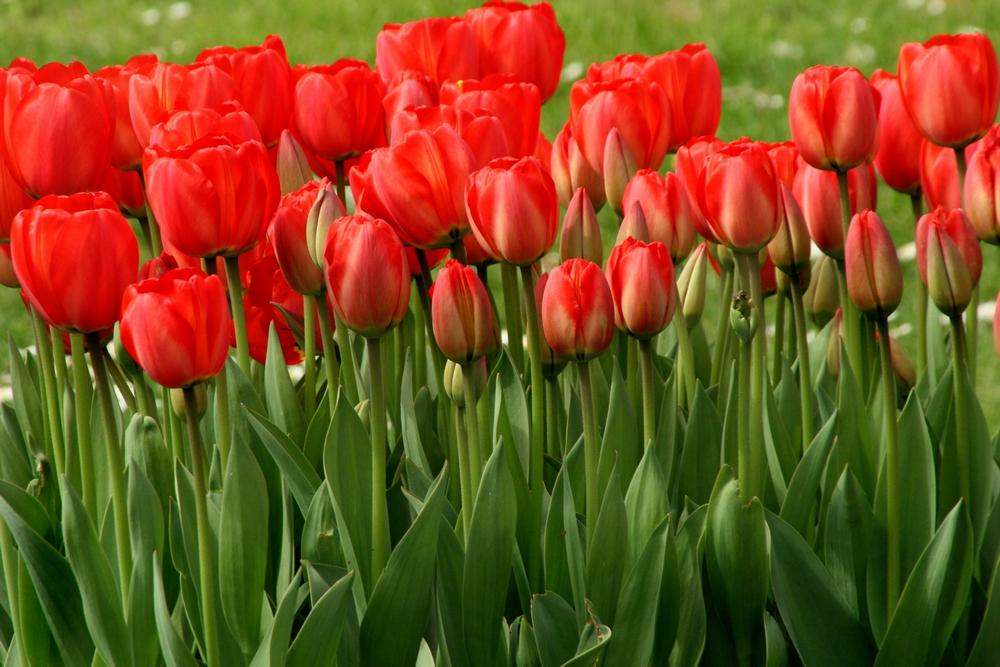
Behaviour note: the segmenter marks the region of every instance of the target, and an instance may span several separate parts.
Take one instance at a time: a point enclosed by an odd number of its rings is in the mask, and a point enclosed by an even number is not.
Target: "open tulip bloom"
[[[10,347],[11,399],[0,404],[0,654],[4,664],[41,666],[458,665],[1000,665],[1000,531],[993,413],[975,390],[979,283],[992,289],[980,244],[1000,245],[1000,87],[995,49],[983,34],[941,35],[901,46],[897,73],[815,65],[788,82],[789,142],[717,139],[724,95],[719,62],[700,42],[652,55],[625,53],[578,70],[563,65],[567,38],[548,2],[489,1],[461,15],[387,24],[372,40],[374,59],[296,65],[276,34],[250,46],[206,48],[188,65],[145,54],[98,69],[17,59],[0,70],[0,283],[24,304],[33,340],[28,350]],[[877,176],[911,203],[917,277],[906,271],[905,233],[879,204]],[[542,106],[561,95],[569,111],[557,134]],[[1000,305],[992,332],[1000,356]]]

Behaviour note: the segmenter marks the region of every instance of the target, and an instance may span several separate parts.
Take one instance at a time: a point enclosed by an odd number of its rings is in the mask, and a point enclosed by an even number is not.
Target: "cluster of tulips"
[[[23,664],[108,665],[299,665],[517,665],[780,664],[796,651],[805,664],[995,664],[999,657],[997,468],[974,390],[980,241],[1000,245],[1000,139],[997,54],[983,34],[944,36],[902,46],[898,75],[816,65],[795,78],[789,100],[790,143],[716,139],[722,100],[720,69],[705,45],[593,64],[570,91],[570,117],[551,144],[539,130],[541,108],[558,89],[566,40],[549,5],[492,0],[465,15],[387,26],[378,34],[376,68],[357,60],[292,68],[276,35],[253,47],[206,49],[188,66],[142,55],[92,73],[82,65],[14,60],[0,75],[0,284],[20,290],[34,323],[35,354],[11,353],[16,406],[0,410],[1,646]],[[889,187],[912,198],[919,269],[916,365],[888,330],[904,294],[897,247],[876,212],[877,172]],[[719,277],[718,326],[711,346],[701,324],[710,266]],[[940,357],[946,341],[928,313],[929,300],[950,320],[951,369]],[[620,222],[607,259],[597,213],[607,205]],[[769,350],[765,300],[775,294],[773,349]],[[490,283],[501,276],[503,312]],[[807,317],[820,327],[811,350]],[[676,171],[659,172],[671,153]]]

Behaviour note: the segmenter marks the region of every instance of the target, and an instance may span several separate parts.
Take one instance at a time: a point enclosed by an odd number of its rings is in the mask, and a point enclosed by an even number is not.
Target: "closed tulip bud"
[[[139,248],[134,233],[112,199],[105,193],[82,193],[70,196],[48,196],[15,217],[11,231],[11,246],[13,267],[26,299],[49,325],[69,332],[88,333],[110,329],[118,319],[123,292],[135,281],[139,266]]]
[[[663,242],[669,249],[672,260],[676,263],[682,261],[690,254],[694,241],[694,228],[692,211],[685,188],[677,175],[669,171],[664,177],[651,170],[641,170],[635,174],[626,187],[623,197],[622,208],[627,212],[632,202],[641,201],[645,216],[650,240]]]
[[[483,356],[492,356],[500,346],[498,325],[486,290],[475,271],[454,260],[449,260],[437,276],[432,296],[432,314],[434,335],[440,349],[446,357],[460,364],[467,364]]]
[[[682,270],[677,283],[681,309],[688,329],[695,327],[701,319],[704,309],[706,294],[706,279],[709,256],[707,242],[703,242],[694,251]]]
[[[633,201],[619,228],[618,234],[616,240],[616,245],[620,245],[626,238],[634,238],[647,244],[651,242],[643,206],[640,201]]]
[[[981,241],[1000,246],[1000,174],[997,169],[1000,164],[1000,126],[994,126],[980,143],[977,151],[969,162],[964,187],[964,207]]]
[[[794,142],[788,141],[784,142],[774,143],[769,144],[767,149],[768,153],[775,165],[780,179],[784,185],[791,188],[793,184],[795,175],[802,163],[800,156]]]
[[[844,259],[844,240],[842,214],[837,176],[832,172],[815,169],[804,164],[796,174],[793,189],[793,196],[800,207],[812,240],[823,253],[836,259]],[[850,207],[852,216],[865,209],[875,210],[877,190],[873,167],[869,165],[852,169],[847,175]]]
[[[187,416],[185,400],[183,389],[179,388],[171,388],[170,392],[171,408],[175,415],[184,423]],[[194,388],[197,411],[196,419],[199,420],[203,417],[207,410],[207,389],[203,383],[198,383]]]
[[[613,209],[620,217],[624,215],[623,199],[625,190],[629,182],[638,170],[635,160],[628,146],[623,140],[621,135],[617,128],[612,128],[607,137],[604,153],[603,173],[604,177],[604,188],[607,198]]]
[[[727,270],[733,270],[735,266],[735,258],[730,250],[725,246],[711,241],[707,241],[709,245],[709,249],[715,258],[719,265]]]
[[[919,164],[920,184],[926,205],[929,210],[933,210],[939,207],[949,210],[961,207],[962,203],[957,163],[953,149],[938,146],[924,139],[921,143]]]
[[[447,81],[456,81],[479,78],[479,49],[475,31],[471,25],[458,17],[440,18],[434,17],[402,24],[387,24],[378,35],[376,41],[376,69],[386,82],[391,81],[400,71],[415,70],[432,79],[439,85]]]
[[[543,377],[550,379],[557,378],[569,363],[569,359],[555,353],[550,346],[545,336],[543,327],[539,337]],[[544,312],[544,295],[551,273],[538,275],[538,264],[532,266],[532,274],[534,285],[534,296],[537,313],[541,319]],[[522,307],[522,316],[526,315]]]
[[[792,277],[780,270],[775,274],[778,292],[785,298],[791,298],[791,280],[797,281],[801,293],[804,295],[810,285],[811,273],[811,266],[806,264],[804,270]]]
[[[745,291],[741,290],[733,297],[730,313],[730,323],[737,338],[741,343],[745,344],[753,338],[759,326],[759,315],[755,304]]]
[[[603,353],[610,345],[613,337],[615,321],[615,305],[610,286],[599,266],[584,259],[574,258],[553,269],[544,288],[540,310],[543,332],[548,345],[557,356],[579,362],[585,362]]]
[[[288,130],[283,130],[278,145],[276,165],[282,196],[298,190],[308,183],[313,181],[313,174],[307,158],[301,146]]]
[[[701,173],[708,158],[727,143],[714,137],[699,136],[693,138],[686,144],[678,149],[675,161],[675,169],[678,177],[686,190],[691,208],[695,230],[707,240],[713,243],[720,243],[706,222],[698,201],[698,184]]]
[[[465,409],[464,383],[470,372],[474,385],[474,394],[477,400],[481,397],[485,390],[488,378],[488,371],[486,357],[481,357],[477,360],[463,366],[449,359],[445,363],[443,383],[445,393],[459,409]]]
[[[716,239],[734,251],[755,252],[767,245],[778,231],[783,213],[780,184],[774,164],[762,145],[743,139],[729,144],[709,157],[699,178],[698,187],[699,206]]]
[[[965,146],[983,136],[995,122],[998,106],[998,66],[996,53],[988,37],[979,33],[952,35],[938,35],[923,43],[907,43],[901,47],[898,61],[899,81],[903,99],[912,119],[926,139],[938,145],[956,148]]]
[[[946,211],[941,207],[921,217],[917,225],[916,238],[918,265],[921,278],[927,286],[930,297],[941,312],[950,317],[954,317],[964,312],[969,305],[982,271],[982,256],[978,237],[967,216],[961,209]]]
[[[336,230],[327,237],[324,252],[324,276],[334,309],[346,326],[365,338],[376,339],[401,323],[409,305],[410,291],[410,275],[402,243],[389,225],[383,220],[373,220],[357,216],[349,216],[338,223]]]
[[[573,137],[573,127],[568,121],[557,136],[553,144],[550,169],[559,194],[560,204],[568,208],[570,200],[579,188],[585,189],[592,206],[598,212],[607,201],[603,178],[600,173],[594,170],[583,156],[576,141]]]
[[[169,271],[158,278],[143,281],[129,287],[121,301],[121,337],[125,348],[140,367],[156,382],[168,388],[182,388],[212,378],[222,370],[228,355],[231,320],[225,292],[217,276],[207,276],[196,268],[183,268]]]
[[[615,324],[622,331],[641,340],[650,339],[668,326],[673,316],[676,303],[676,289],[673,264],[663,243],[656,242],[649,244],[630,238],[614,248],[609,258],[606,272],[615,307]]]
[[[874,165],[887,185],[898,192],[914,195],[920,191],[920,149],[923,138],[906,109],[896,76],[878,68],[872,75],[871,83],[881,93],[881,102],[879,112],[879,125],[880,129],[879,148],[874,161]]]
[[[775,266],[782,272],[789,275],[797,275],[809,268],[811,252],[811,239],[801,210],[789,186],[782,183],[782,198],[784,213],[779,231],[768,246],[768,252]]]
[[[835,261],[827,255],[822,255],[817,260],[812,270],[812,279],[804,295],[804,310],[817,327],[822,328],[833,318],[839,307],[839,300],[838,271]]]
[[[299,189],[284,196],[270,224],[268,234],[277,262],[290,286],[300,294],[319,295],[325,289],[322,273],[309,249],[309,241],[321,246],[326,234],[317,242],[315,235],[309,238],[308,231],[309,218],[321,191],[324,201],[329,197],[332,202],[338,202],[336,195],[326,191],[330,183],[321,181],[310,180]],[[319,211],[315,217],[315,227],[319,226],[319,218],[326,218]],[[337,219],[344,215],[343,207],[336,212]],[[337,207],[328,205],[328,209]]]
[[[850,225],[845,250],[845,261],[846,279],[849,296],[861,312],[874,319],[884,319],[895,311],[902,299],[903,287],[903,277],[896,249],[888,230],[875,212],[866,210],[854,217]]]
[[[843,312],[842,308],[838,308],[833,316],[828,339],[827,346],[826,362],[828,371],[833,378],[839,377],[841,366],[841,349],[843,333]]]
[[[574,194],[568,205],[563,221],[560,242],[560,263],[573,258],[582,258],[600,265],[604,261],[603,247],[600,227],[594,208],[584,188],[578,188]]]
[[[917,379],[917,373],[916,368],[911,358],[896,338],[890,336],[890,353],[898,395],[904,399],[916,385]],[[876,331],[876,344],[881,345],[882,341],[878,331]]]
[[[476,236],[485,251],[497,261],[520,266],[529,266],[546,254],[554,243],[558,229],[559,208],[553,180],[538,160],[531,156],[516,160],[509,158],[497,159],[469,177],[465,189],[466,210]]]
[[[305,227],[305,239],[308,253],[317,267],[322,268],[326,241],[332,227],[335,222],[346,216],[346,211],[333,186],[329,181],[323,181],[317,188],[314,200],[307,215]]]
[[[158,278],[170,270],[179,268],[179,264],[174,256],[166,251],[142,265],[139,272],[139,281],[144,280]]]
[[[793,83],[789,99],[789,121],[792,137],[801,156],[806,163],[817,169],[843,172],[871,161],[877,150],[879,135],[879,116],[880,94],[856,68],[817,65],[798,75]]]

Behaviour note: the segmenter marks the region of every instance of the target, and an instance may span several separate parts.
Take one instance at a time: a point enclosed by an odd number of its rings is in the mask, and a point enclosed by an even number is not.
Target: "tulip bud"
[[[540,341],[543,377],[551,379],[557,378],[567,365],[569,360],[556,354],[552,349],[542,331],[540,337]],[[540,315],[544,312],[543,297],[551,274],[547,273],[539,276],[537,266],[535,264],[532,268],[532,274],[534,281],[534,296],[536,304],[536,312]],[[522,317],[526,316],[522,307]]]
[[[460,364],[467,364],[486,355],[492,355],[499,346],[499,330],[488,295],[476,272],[454,260],[450,260],[440,272],[435,282],[432,303],[432,315],[434,335],[444,356]]]
[[[960,208],[947,212],[940,208],[920,218],[917,226],[916,239],[919,271],[931,298],[940,311],[950,317],[960,315],[969,305],[982,271],[982,256],[978,237],[968,218]]]
[[[735,259],[730,249],[723,245],[709,241],[708,240],[710,253],[711,252],[715,257],[717,261],[722,267],[728,271],[732,271],[735,266]]]
[[[366,431],[369,431],[371,427],[371,403],[370,399],[365,399],[355,406],[355,410],[362,423]]]
[[[805,294],[810,285],[811,271],[811,264],[806,264],[804,270],[792,277],[780,270],[776,272],[776,280],[778,292],[783,296],[787,298],[791,298],[791,280],[797,280],[801,294]]]
[[[619,245],[627,238],[635,238],[645,243],[650,243],[650,239],[644,209],[640,201],[634,201],[631,205],[620,225],[615,245]]]
[[[917,378],[916,367],[906,351],[893,336],[889,336],[891,361],[893,367],[898,395],[905,399],[906,395],[916,386]],[[879,334],[876,330],[876,343],[881,346],[882,342]]]
[[[1000,126],[994,126],[979,144],[978,149],[968,164],[968,169],[964,185],[964,207],[974,228],[982,241],[995,245],[1000,245],[1000,169]]]
[[[612,250],[608,260],[606,272],[615,304],[615,325],[624,332],[641,340],[649,339],[667,327],[672,319],[676,303],[676,289],[673,263],[665,246],[658,241],[648,245],[634,238],[628,238]]]
[[[782,272],[789,275],[796,275],[809,268],[811,249],[811,241],[802,212],[790,188],[782,182],[782,195],[784,214],[778,233],[768,246],[768,252],[775,266]]]
[[[841,365],[841,342],[843,334],[843,310],[839,307],[833,316],[828,339],[826,360],[828,372],[835,378],[839,376]]]
[[[886,318],[895,311],[902,299],[903,287],[903,277],[896,249],[888,231],[876,212],[867,210],[854,216],[849,228],[845,250],[846,283],[850,297],[862,313],[879,320]]]
[[[732,307],[730,313],[730,322],[739,341],[744,344],[748,343],[754,336],[759,325],[759,318],[757,309],[751,298],[741,289],[732,299]]]
[[[706,277],[708,261],[708,253],[707,242],[703,242],[694,251],[682,270],[677,282],[681,309],[688,329],[692,329],[699,322],[704,310],[706,294]]]
[[[557,188],[561,205],[568,206],[575,191],[581,188],[585,190],[593,208],[598,212],[606,202],[603,177],[594,170],[583,156],[576,141],[573,136],[571,123],[567,122],[554,141],[551,156],[551,173]]]
[[[465,408],[464,383],[467,374],[471,372],[474,385],[475,396],[477,400],[481,397],[485,389],[488,378],[488,371],[485,357],[481,357],[477,360],[464,366],[449,359],[446,362],[443,381],[445,393],[459,409]]]
[[[777,272],[766,247],[761,251],[764,256],[760,264],[760,269],[759,273],[762,296],[766,299],[776,294],[778,289],[776,276]]]
[[[813,322],[820,328],[824,327],[835,315],[839,307],[839,298],[838,271],[835,261],[826,255],[821,255],[812,269],[813,277],[804,296],[804,310]]]
[[[171,388],[170,392],[171,406],[174,413],[181,421],[182,423],[186,423],[186,406],[184,394],[184,390],[179,388]],[[207,390],[204,383],[197,383],[193,388],[196,401],[197,411],[197,419],[199,420],[203,417],[207,410]]]
[[[584,188],[578,188],[569,203],[564,217],[560,240],[560,262],[565,262],[572,258],[582,258],[600,265],[604,260],[601,232],[595,210]]]
[[[553,351],[562,358],[584,362],[601,354],[610,346],[614,332],[615,306],[611,290],[605,277],[598,265],[583,259],[575,258],[553,269],[544,288],[541,311],[542,326],[545,339]]]
[[[323,256],[327,238],[333,223],[346,215],[346,211],[335,191],[333,184],[328,182],[325,187],[320,188],[315,201],[310,210],[306,223],[306,238],[307,248],[317,267],[323,268]]]
[[[277,170],[282,196],[296,191],[313,179],[313,173],[301,145],[291,134],[288,130],[283,130],[279,141],[277,153]]]
[[[639,171],[629,182],[625,190],[622,207],[627,213],[634,201],[642,202],[651,241],[660,241],[666,245],[675,264],[683,260],[690,254],[694,241],[694,222],[688,195],[680,179],[676,174],[669,172],[664,176],[653,170],[645,169]]]
[[[612,128],[605,141],[603,161],[604,185],[608,201],[616,213],[621,217],[623,213],[622,202],[627,185],[638,169],[634,156],[617,128]]]

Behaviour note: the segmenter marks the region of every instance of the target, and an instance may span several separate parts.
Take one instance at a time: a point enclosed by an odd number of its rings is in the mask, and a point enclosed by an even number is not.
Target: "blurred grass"
[[[895,72],[898,49],[906,41],[923,41],[934,34],[979,29],[1000,45],[1000,0],[898,0],[829,2],[825,0],[624,0],[593,2],[551,0],[567,38],[566,71],[580,77],[589,63],[627,52],[657,53],[699,41],[707,44],[719,62],[724,86],[724,107],[718,135],[726,140],[745,135],[768,141],[788,140],[787,95],[795,75],[815,63],[853,65],[867,74],[879,67]],[[378,2],[227,0],[207,2],[132,2],[125,0],[0,0],[0,64],[22,55],[39,62],[80,60],[93,69],[123,61],[135,53],[155,51],[162,59],[188,63],[203,48],[219,44],[242,45],[261,42],[269,32],[282,36],[291,62],[318,63],[349,56],[374,62],[376,36],[384,22],[403,22],[428,16],[461,14],[473,4],[451,0],[382,0]],[[1000,365],[992,349],[989,322],[982,322],[979,331],[979,392],[991,425],[1000,419]],[[881,187],[878,209],[900,247],[913,241],[908,198]],[[9,290],[0,291],[0,330],[11,331],[20,346],[30,344],[30,327],[18,296]],[[903,333],[914,316],[915,262],[904,263],[908,295],[893,323],[902,343],[914,353],[916,333]],[[552,139],[568,115],[569,82],[543,111],[543,132]],[[1000,250],[985,245],[982,300],[992,302],[1000,285]],[[614,223],[607,211],[601,213],[608,241],[612,241]],[[0,368],[7,368],[6,338],[0,338]],[[706,331],[714,331],[714,308],[706,313]]]

